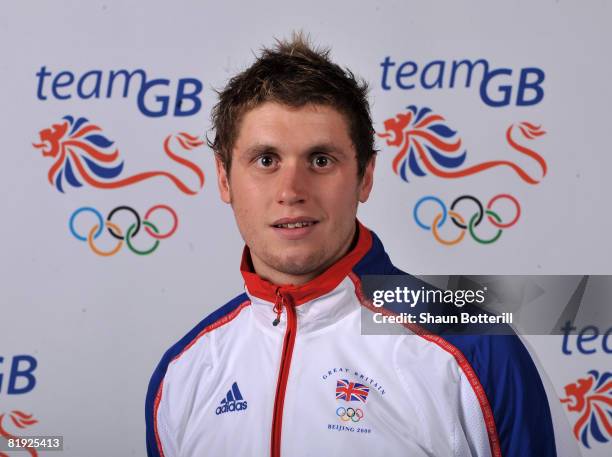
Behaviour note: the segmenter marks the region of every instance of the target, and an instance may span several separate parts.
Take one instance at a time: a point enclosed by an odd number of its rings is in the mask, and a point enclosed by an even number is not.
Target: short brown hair
[[[241,117],[244,113],[266,102],[272,101],[298,108],[308,104],[320,104],[335,108],[346,117],[349,127],[349,134],[357,152],[358,176],[362,178],[367,164],[377,152],[374,148],[374,133],[367,96],[368,87],[366,82],[358,78],[348,69],[343,69],[329,59],[329,49],[317,49],[312,47],[302,32],[294,33],[290,41],[278,40],[274,49],[264,48],[260,55],[250,67],[233,77],[222,91],[218,92],[219,100],[212,110],[212,120],[215,136],[213,141],[209,141],[209,145],[222,162],[228,175],[231,167],[231,152],[238,134]]]

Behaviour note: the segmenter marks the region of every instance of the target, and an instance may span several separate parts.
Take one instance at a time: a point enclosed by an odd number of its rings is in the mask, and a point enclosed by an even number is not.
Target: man
[[[366,274],[402,274],[390,262],[378,237],[356,220],[357,204],[366,202],[372,188],[375,161],[374,134],[364,84],[329,60],[328,53],[314,50],[299,36],[265,51],[251,67],[230,80],[212,114],[216,133],[214,141],[220,198],[231,205],[245,244],[241,267],[246,291],[211,314],[166,353],[150,381],[146,407],[148,456],[315,456],[340,455],[363,456],[555,456],[554,437],[546,395],[528,353],[516,337],[440,337],[407,335],[361,336],[360,327],[361,309],[371,307],[361,291],[361,277]]]

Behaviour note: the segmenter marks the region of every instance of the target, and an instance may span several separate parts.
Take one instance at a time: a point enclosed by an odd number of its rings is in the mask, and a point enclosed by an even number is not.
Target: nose
[[[306,202],[308,190],[308,169],[297,163],[285,163],[278,172],[277,203],[285,205],[292,205]]]

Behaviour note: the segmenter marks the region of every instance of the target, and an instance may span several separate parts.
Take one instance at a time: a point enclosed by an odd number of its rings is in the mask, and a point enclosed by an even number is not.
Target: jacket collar
[[[243,253],[241,265],[241,271],[248,294],[262,300],[274,303],[279,292],[291,295],[296,306],[300,305],[327,294],[334,290],[348,275],[354,267],[370,250],[372,246],[372,233],[357,220],[358,238],[354,248],[320,275],[307,283],[299,286],[293,285],[276,285],[258,276],[252,269],[251,265],[249,248],[245,246]]]

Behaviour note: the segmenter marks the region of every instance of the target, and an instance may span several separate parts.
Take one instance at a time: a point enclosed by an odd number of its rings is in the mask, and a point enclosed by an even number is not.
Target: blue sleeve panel
[[[514,335],[449,335],[444,338],[459,349],[470,363],[485,391],[493,413],[503,457],[555,457],[556,451],[553,424],[546,393],[536,367],[527,350],[518,337]]]
[[[492,410],[500,443],[502,457],[556,457],[556,452],[553,423],[546,393],[537,369],[526,348],[516,335],[444,335],[444,338],[462,352],[471,365],[485,391]],[[355,267],[354,271],[358,276],[367,275],[407,275],[392,264],[379,238],[372,232],[373,241],[372,248]],[[414,277],[415,284],[417,288],[425,283]]]
[[[160,385],[163,381],[165,375],[169,364],[189,343],[195,339],[200,332],[220,319],[235,310],[241,304],[248,299],[247,295],[243,293],[212,313],[198,324],[178,342],[174,345],[165,353],[154,372],[149,383],[145,405],[146,437],[147,457],[162,457],[156,441],[155,430],[155,399]]]

